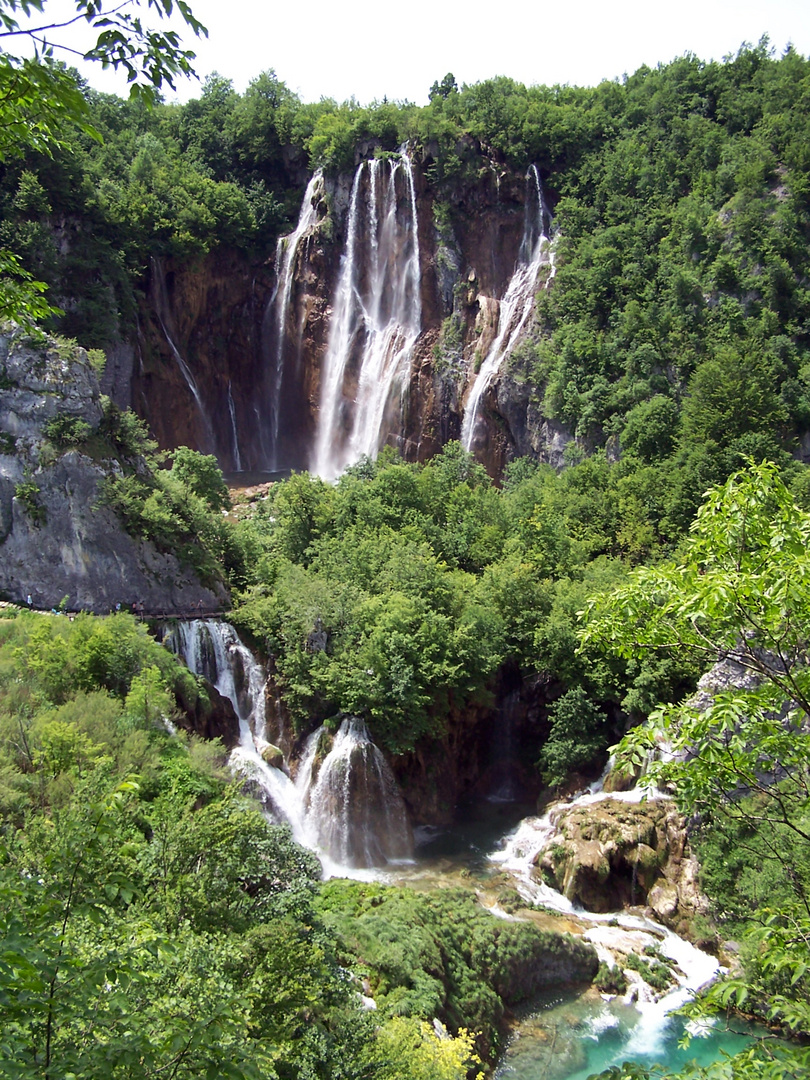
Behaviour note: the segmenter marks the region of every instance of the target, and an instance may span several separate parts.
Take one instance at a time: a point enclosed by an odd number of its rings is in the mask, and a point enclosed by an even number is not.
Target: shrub
[[[92,431],[91,425],[81,418],[64,414],[58,414],[44,424],[43,431],[46,437],[57,447],[64,448],[75,446],[85,441],[90,435]]]
[[[38,526],[44,524],[46,517],[46,511],[39,498],[40,494],[40,489],[37,484],[32,481],[24,481],[17,484],[15,490],[15,496],[22,505],[34,524]]]

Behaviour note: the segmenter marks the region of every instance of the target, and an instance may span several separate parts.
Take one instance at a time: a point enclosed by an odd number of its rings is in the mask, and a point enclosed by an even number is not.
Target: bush
[[[92,432],[91,425],[79,417],[72,416],[65,414],[58,414],[49,420],[43,427],[43,431],[46,437],[59,448],[66,448],[78,445],[86,440]]]
[[[15,496],[23,506],[27,514],[35,525],[40,526],[46,522],[46,511],[39,498],[40,494],[40,489],[34,481],[24,481],[17,484],[15,488]]]

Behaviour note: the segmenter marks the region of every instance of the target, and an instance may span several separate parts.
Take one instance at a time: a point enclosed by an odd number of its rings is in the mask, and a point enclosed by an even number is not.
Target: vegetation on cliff
[[[68,128],[51,156],[29,150],[0,167],[0,240],[65,310],[60,329],[85,345],[107,347],[132,334],[156,258],[187,266],[213,252],[238,250],[246,265],[266,263],[279,236],[292,228],[311,169],[352,170],[359,156],[393,153],[407,143],[426,180],[425,195],[450,246],[471,229],[480,201],[493,202],[495,178],[538,165],[558,231],[554,287],[542,292],[528,340],[510,357],[504,377],[517,386],[534,414],[563,423],[574,438],[565,452],[571,464],[595,452],[615,507],[621,552],[642,561],[672,548],[688,526],[708,485],[724,481],[747,454],[788,464],[810,429],[807,363],[808,259],[807,130],[808,61],[791,50],[777,60],[764,41],[716,64],[688,56],[594,88],[523,86],[505,78],[459,88],[451,77],[437,83],[424,109],[405,103],[303,103],[269,71],[259,76],[241,96],[222,78],[211,77],[195,102],[155,107],[86,92],[88,114],[103,142]]]
[[[258,504],[243,528],[263,554],[251,563],[252,579],[237,596],[231,618],[271,655],[284,704],[299,731],[338,713],[363,716],[377,742],[395,752],[412,749],[420,737],[442,737],[451,708],[489,701],[496,671],[508,662],[527,677],[540,672],[559,690],[575,691],[594,704],[580,714],[581,746],[562,735],[570,713],[559,707],[552,721],[555,784],[574,766],[593,759],[609,743],[618,706],[646,712],[656,699],[671,700],[688,682],[690,670],[675,663],[626,666],[576,654],[576,613],[589,593],[623,577],[615,526],[600,470],[580,469],[557,475],[550,469],[529,467],[499,490],[459,444],[451,444],[425,466],[406,463],[389,454],[349,469],[334,487],[303,473],[273,487],[270,499]]]
[[[656,710],[648,724],[627,734],[622,751],[636,768],[663,739],[671,752],[649,766],[651,779],[673,787],[684,811],[696,820],[705,886],[714,902],[714,916],[725,933],[743,933],[742,972],[711,987],[694,1011],[700,1014],[734,1006],[761,1015],[803,1041],[810,1037],[808,998],[810,881],[810,791],[808,787],[810,674],[807,664],[807,634],[810,515],[795,504],[772,464],[765,463],[733,475],[724,486],[709,492],[678,562],[636,570],[623,587],[592,602],[584,639],[626,656],[647,652],[687,652],[721,664],[701,680],[702,692],[688,701]],[[803,1075],[810,1066],[810,1051],[762,1040],[735,1065],[734,1077],[790,1077]]]

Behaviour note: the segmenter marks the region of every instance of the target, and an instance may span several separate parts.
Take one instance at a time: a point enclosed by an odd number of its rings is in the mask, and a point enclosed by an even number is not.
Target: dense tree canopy
[[[420,466],[386,453],[350,468],[335,486],[296,474],[230,520],[224,483],[212,459],[181,449],[163,469],[140,421],[108,404],[97,432],[55,422],[48,433],[53,456],[74,448],[116,457],[102,496],[131,530],[233,590],[235,623],[267,656],[296,732],[355,713],[391,753],[441,737],[454,710],[489,707],[500,672],[544,686],[538,767],[548,785],[599,762],[626,724],[669,702],[654,718],[680,755],[653,770],[699,819],[695,836],[720,933],[747,933],[742,975],[709,993],[709,1005],[751,1007],[794,1034],[807,1035],[808,782],[807,777],[807,469],[795,459],[809,427],[810,66],[792,50],[775,59],[764,42],[710,65],[690,56],[595,88],[525,87],[505,77],[460,88],[451,74],[436,82],[424,109],[406,103],[302,102],[269,70],[240,94],[216,75],[187,106],[127,102],[85,90],[58,64],[0,59],[0,82],[16,87],[4,114],[15,154],[0,141],[0,268],[10,285],[0,313],[25,303],[32,317],[48,315],[39,281],[64,308],[61,330],[105,348],[132,331],[147,264],[152,257],[201,258],[228,247],[258,266],[294,220],[308,171],[353,169],[356,152],[390,154],[407,142],[426,174],[441,228],[458,226],[463,193],[490,169],[541,169],[558,231],[555,286],[542,293],[528,339],[508,362],[533,404],[572,432],[565,471],[514,461],[497,487],[457,444]],[[476,1065],[468,1032],[441,1043],[420,1022],[440,1009],[456,1031],[466,1008],[488,1025],[503,1007],[495,981],[473,985],[483,969],[443,954],[426,925],[406,960],[386,946],[402,915],[448,928],[431,904],[373,891],[328,889],[315,902],[312,861],[241,803],[223,775],[219,749],[169,738],[162,725],[180,699],[204,692],[130,622],[20,618],[0,625],[0,1010],[4,1010],[0,1075],[211,1075],[397,1079],[400,1058],[415,1076],[459,1078]],[[682,704],[703,669],[724,653],[757,675],[756,687],[717,695],[705,709]],[[377,1027],[361,1013],[341,966],[362,948],[390,1012]],[[182,51],[164,71],[148,67],[159,40],[135,36],[134,53],[110,38],[97,55],[169,78],[185,69]],[[734,1067],[740,1076],[802,1075],[803,1052],[765,1057],[761,1043]],[[629,752],[646,756],[655,729],[634,728]],[[477,943],[482,928],[461,908],[451,913]],[[7,32],[21,5],[0,1]],[[592,613],[578,653],[577,612]]]
[[[685,812],[699,822],[705,884],[715,902],[715,916],[727,932],[744,933],[743,973],[711,988],[698,1010],[721,1010],[732,1004],[766,1017],[797,1037],[810,1034],[808,1001],[810,881],[810,789],[808,785],[810,689],[807,648],[810,515],[795,504],[772,466],[764,463],[732,476],[723,487],[710,492],[698,515],[681,561],[634,572],[625,586],[591,603],[583,639],[629,656],[650,651],[697,654],[705,667],[719,660],[722,670],[709,681],[709,693],[654,712],[648,723],[625,736],[624,752],[636,768],[662,740],[669,752],[649,767],[650,780],[673,786]],[[810,1068],[809,1051],[761,1041],[738,1062],[734,1077],[796,1077]]]

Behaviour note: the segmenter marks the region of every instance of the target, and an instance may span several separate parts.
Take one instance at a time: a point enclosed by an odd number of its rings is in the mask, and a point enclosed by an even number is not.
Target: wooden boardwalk
[[[187,621],[195,619],[221,619],[227,616],[228,611],[224,609],[208,610],[196,607],[185,609],[147,609],[140,604],[136,609],[134,605],[123,605],[119,608],[111,607],[100,610],[86,608],[78,609],[64,608],[39,608],[33,605],[21,604],[0,600],[0,609],[8,609],[22,611],[33,611],[39,614],[54,615],[63,615],[71,617],[84,613],[100,616],[107,616],[117,614],[129,614],[143,621],[159,621],[178,620]]]

